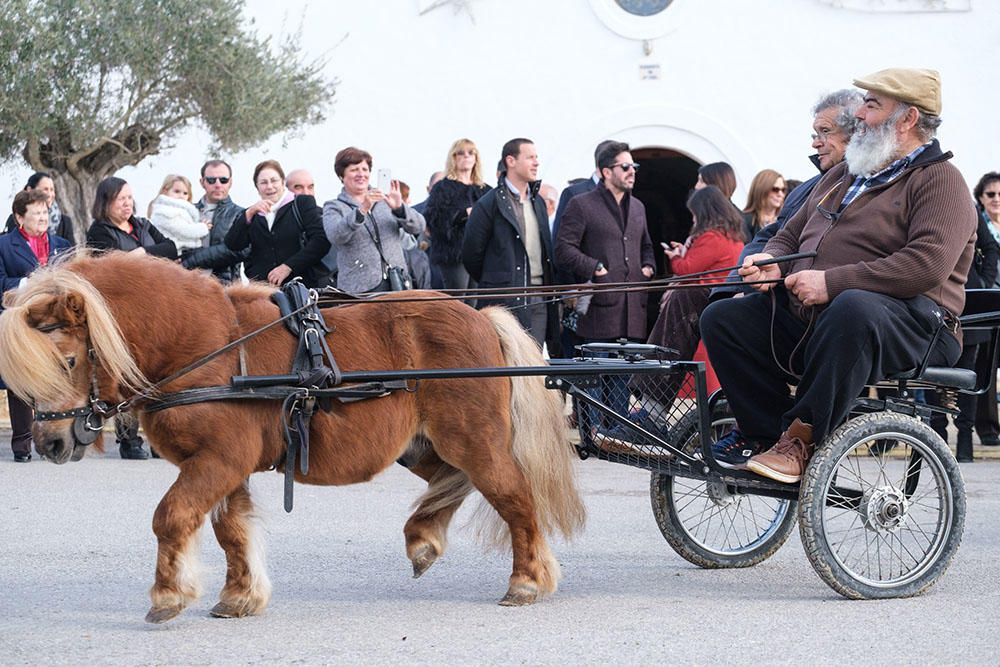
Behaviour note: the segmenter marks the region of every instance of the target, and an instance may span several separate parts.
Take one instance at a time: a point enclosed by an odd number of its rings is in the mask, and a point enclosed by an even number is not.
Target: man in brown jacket
[[[723,439],[745,442],[747,469],[784,483],[798,482],[817,443],[842,422],[866,384],[919,367],[940,328],[947,329],[930,348],[929,364],[952,366],[962,350],[956,319],[964,306],[964,283],[972,260],[976,219],[966,183],[933,137],[940,122],[940,77],[933,70],[887,69],[853,82],[867,93],[857,115],[861,122],[847,149],[844,163],[833,167],[815,187],[806,203],[759,254],[748,256],[740,273],[745,281],[782,280],[772,291],[770,284],[755,286],[760,293],[711,305],[702,316],[701,328],[709,355],[740,426]],[[818,253],[814,258],[757,268],[754,261],[806,250]],[[789,394],[788,383],[798,384],[794,399]]]
[[[558,269],[579,283],[590,281],[597,283],[638,282],[649,280],[654,273],[655,261],[642,202],[632,196],[638,164],[633,161],[628,144],[620,142],[608,142],[598,149],[597,162],[601,178],[595,189],[570,199],[562,216],[553,251]],[[587,342],[613,342],[621,338],[644,343],[647,332],[646,293],[603,292],[590,297],[589,305],[578,321],[577,334]],[[604,378],[602,392],[605,402],[621,415],[627,414],[629,406],[628,377],[611,375]]]
[[[590,281],[596,283],[639,282],[651,279],[655,269],[655,259],[646,224],[645,210],[642,202],[632,196],[637,166],[633,161],[628,144],[620,142],[608,142],[598,157],[601,179],[596,188],[570,200],[562,217],[554,248],[556,267],[579,283]],[[577,333],[589,342],[610,342],[623,337],[645,343],[647,332],[646,302],[648,298],[645,293],[607,292],[593,295],[586,313],[580,317]]]

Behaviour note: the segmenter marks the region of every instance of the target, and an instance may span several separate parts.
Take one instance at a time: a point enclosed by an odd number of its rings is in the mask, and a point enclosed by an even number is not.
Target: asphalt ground
[[[225,562],[209,527],[201,531],[204,596],[173,621],[160,627],[143,623],[156,556],[150,524],[153,511],[177,470],[165,461],[122,461],[114,452],[61,466],[39,461],[15,465],[6,451],[0,462],[0,665],[106,665],[383,664],[453,665],[648,664],[997,664],[1000,638],[995,627],[1000,606],[997,567],[1000,551],[1000,462],[990,460],[962,465],[969,499],[964,541],[948,572],[924,596],[901,600],[848,602],[821,582],[804,556],[797,532],[773,558],[749,570],[699,570],[676,555],[661,537],[650,510],[646,472],[596,460],[579,461],[580,484],[590,514],[585,532],[571,543],[552,543],[565,577],[558,593],[526,609],[498,607],[510,569],[509,554],[482,551],[465,527],[473,504],[467,501],[453,525],[448,552],[419,580],[414,580],[403,549],[402,526],[424,483],[396,465],[366,485],[335,488],[297,486],[294,513],[281,511],[281,477],[273,473],[254,476],[252,486],[266,530],[273,597],[264,616],[226,621],[207,616],[225,575]]]

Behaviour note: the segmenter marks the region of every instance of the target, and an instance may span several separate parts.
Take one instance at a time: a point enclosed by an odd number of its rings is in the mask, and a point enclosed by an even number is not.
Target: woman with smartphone
[[[331,247],[322,230],[322,216],[313,196],[308,194],[297,195],[285,188],[285,174],[280,164],[274,160],[265,160],[257,165],[254,171],[254,182],[261,199],[247,209],[235,220],[225,238],[225,244],[231,250],[238,253],[249,247],[249,255],[244,261],[245,274],[249,279],[265,281],[277,287],[295,277],[301,277],[307,287],[317,287],[317,276],[321,271],[320,263]]]
[[[710,185],[697,190],[690,196],[687,206],[694,220],[690,236],[684,244],[675,242],[662,245],[672,273],[678,275],[728,268],[737,264],[744,243],[743,222],[739,212],[719,188]],[[710,285],[726,278],[724,270],[718,273],[706,275],[698,282],[702,285],[666,291],[661,302],[660,313],[647,342],[678,350],[678,360],[693,360],[701,340],[699,318],[709,302]],[[653,408],[651,399],[644,397],[644,407],[650,414],[667,415],[677,389],[672,383],[663,383],[658,394],[662,404]]]
[[[355,147],[349,147],[337,152],[334,168],[344,187],[338,198],[324,203],[322,216],[325,235],[337,250],[338,270],[337,288],[353,294],[408,289],[410,279],[401,243],[399,229],[414,235],[422,234],[425,224],[423,216],[404,203],[397,180],[392,180],[388,170],[380,170],[379,186],[372,189],[370,182],[373,160],[370,153]]]

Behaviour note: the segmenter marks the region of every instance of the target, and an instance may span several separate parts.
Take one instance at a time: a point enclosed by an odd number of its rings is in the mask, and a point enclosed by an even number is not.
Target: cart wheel
[[[690,562],[704,568],[727,568],[748,567],[760,563],[775,553],[791,533],[795,519],[795,501],[734,493],[724,483],[679,477],[653,472],[651,480],[651,500],[654,517],[663,536],[677,553]],[[701,451],[697,411],[693,410],[684,416],[673,429],[671,440],[687,453]],[[712,437],[719,438],[731,429],[735,423],[727,402],[723,400],[714,405],[712,416]]]
[[[853,418],[834,431],[817,450],[801,482],[799,515],[801,537],[807,556],[820,577],[837,592],[851,599],[894,598],[918,595],[932,585],[945,572],[961,541],[966,511],[964,483],[957,464],[944,442],[929,426],[915,418],[892,412],[877,412]]]

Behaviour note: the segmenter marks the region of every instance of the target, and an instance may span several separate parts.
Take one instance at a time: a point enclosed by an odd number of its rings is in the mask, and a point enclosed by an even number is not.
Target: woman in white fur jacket
[[[202,221],[198,210],[191,202],[191,182],[184,176],[171,174],[166,177],[158,195],[149,205],[149,219],[160,232],[175,243],[178,251],[202,247],[204,238],[209,234],[210,225]]]

